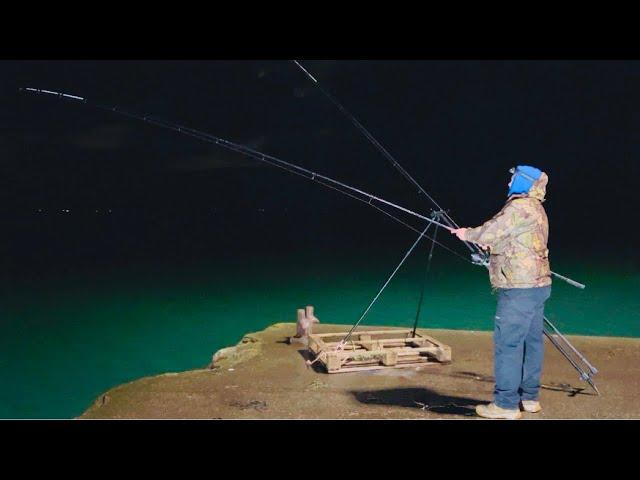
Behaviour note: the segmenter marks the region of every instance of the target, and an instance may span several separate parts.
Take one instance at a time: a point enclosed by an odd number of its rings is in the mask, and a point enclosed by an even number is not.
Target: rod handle
[[[579,289],[585,289],[586,285],[583,284],[564,276],[556,273],[555,272],[551,272],[552,275]]]

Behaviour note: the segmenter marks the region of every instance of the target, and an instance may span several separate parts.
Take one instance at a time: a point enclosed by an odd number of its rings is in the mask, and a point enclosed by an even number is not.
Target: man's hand
[[[452,228],[451,233],[457,236],[461,241],[465,241],[466,240],[465,235],[466,237],[466,230],[467,232],[468,228],[459,228],[457,229],[453,229]]]
[[[452,229],[451,232],[452,234],[456,235],[459,239],[463,241],[467,241],[466,234],[468,228],[460,228],[456,229]],[[486,251],[490,248],[490,245],[481,244],[477,244],[481,248]],[[474,243],[476,242],[471,242]]]

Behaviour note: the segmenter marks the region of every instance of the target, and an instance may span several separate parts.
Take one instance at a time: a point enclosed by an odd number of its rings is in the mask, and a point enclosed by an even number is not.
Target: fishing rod
[[[402,166],[395,158],[362,124],[356,117],[352,114],[329,92],[325,89],[311,73],[296,60],[291,60],[313,83],[320,92],[339,109],[342,114],[349,119],[352,123],[365,137],[405,179],[418,189],[418,193],[421,194],[431,201],[434,206],[442,213],[442,221],[448,224],[450,228],[461,228],[453,219],[435,200]],[[477,243],[466,241],[462,241],[473,253],[471,257],[472,263],[477,265],[488,266],[487,254]],[[551,271],[552,275],[579,289],[585,289],[585,285],[555,272]]]
[[[171,124],[148,115],[139,115],[114,107],[107,107],[97,104],[91,104],[83,97],[47,90],[28,88],[21,88],[20,91],[36,94],[45,94],[68,100],[74,100],[106,111],[118,113],[139,120],[188,135],[203,141],[220,145],[223,140],[208,134],[179,125]],[[316,173],[315,182],[344,195],[354,199],[371,207],[416,233],[420,234],[420,230],[400,219],[374,203],[370,199],[364,198],[334,184],[323,182]],[[276,159],[243,146],[243,151],[237,150],[231,147],[231,142],[227,142],[227,148],[246,155],[256,160],[271,164],[267,159]],[[470,260],[438,241],[434,243],[466,262]],[[311,179],[307,176],[314,173],[296,166],[300,170],[305,170],[304,178]],[[291,173],[301,175],[298,170],[287,170]],[[287,162],[279,161],[288,166],[295,167]],[[281,168],[285,168],[281,164],[271,165]],[[434,241],[430,236],[424,235],[430,240]]]
[[[264,163],[277,167],[294,174],[298,175],[325,186],[330,186],[334,189],[342,192],[347,191],[355,196],[359,196],[367,203],[376,202],[391,207],[445,229],[451,231],[451,227],[416,212],[347,184],[297,165],[258,151],[244,145],[238,144],[213,135],[180,125],[167,122],[150,115],[137,114],[120,108],[116,106],[109,107],[96,103],[90,102],[84,97],[48,90],[26,87],[19,90],[38,95],[48,95],[56,98],[73,101],[104,110],[117,113],[202,140],[245,155]]]

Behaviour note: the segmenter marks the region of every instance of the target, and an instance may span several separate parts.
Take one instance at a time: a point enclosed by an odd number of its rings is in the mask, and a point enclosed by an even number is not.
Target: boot
[[[539,401],[527,400],[522,400],[521,403],[522,410],[529,413],[536,413],[541,412],[542,408]]]
[[[522,416],[521,412],[517,409],[511,410],[502,408],[498,406],[493,403],[486,405],[480,405],[476,406],[476,414],[481,417],[495,419],[520,419]]]

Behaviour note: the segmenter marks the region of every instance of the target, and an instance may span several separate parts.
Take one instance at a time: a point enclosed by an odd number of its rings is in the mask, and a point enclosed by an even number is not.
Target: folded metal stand
[[[599,372],[569,341],[549,320],[545,315],[544,320],[544,333],[549,340],[577,371],[580,375],[580,379],[587,382],[594,390],[596,394],[601,395],[595,384],[592,377]]]

